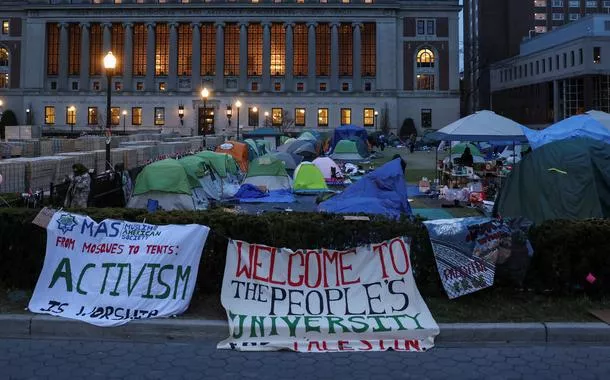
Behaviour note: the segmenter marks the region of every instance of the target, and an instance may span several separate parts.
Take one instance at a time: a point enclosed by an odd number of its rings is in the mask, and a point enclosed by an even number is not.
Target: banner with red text
[[[229,324],[229,338],[218,344],[218,348],[246,351],[266,351],[286,349],[303,352],[363,351],[424,351],[434,346],[434,338],[439,332],[438,326],[420,295],[413,277],[408,238],[396,238],[385,242],[342,251],[327,249],[310,249],[294,251],[237,241],[229,241],[221,296],[222,304],[227,312]]]
[[[171,316],[182,313],[187,309],[194,290],[201,254],[209,232],[209,227],[197,225],[176,225],[160,226],[106,219],[99,224],[88,217],[64,212],[56,212],[47,227],[47,245],[44,265],[29,305],[29,310],[33,312],[54,315],[78,320],[105,327],[122,325],[132,320]]]

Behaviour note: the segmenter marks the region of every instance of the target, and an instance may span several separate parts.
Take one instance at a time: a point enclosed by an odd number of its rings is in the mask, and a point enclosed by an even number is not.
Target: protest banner
[[[492,286],[494,282],[497,265],[511,265],[516,278],[524,274],[531,255],[531,246],[521,229],[521,222],[507,219],[496,219],[485,217],[473,217],[471,218],[447,219],[423,222],[428,230],[440,277],[448,297],[452,299]]]
[[[201,254],[209,232],[209,227],[197,225],[176,225],[160,226],[107,219],[98,223],[88,217],[64,212],[56,212],[47,227],[47,247],[43,268],[29,304],[29,310],[33,312],[54,315],[83,321],[102,327],[118,326],[134,320],[169,316],[182,313],[187,309],[194,290]]]
[[[396,238],[380,243],[341,251],[329,249],[309,249],[292,251],[239,241],[229,241],[221,296],[222,304],[227,312],[229,324],[229,338],[218,344],[218,348],[246,351],[268,351],[286,349],[302,352],[377,351],[393,350],[402,351],[424,351],[434,346],[434,338],[439,332],[439,328],[421,297],[413,278],[408,238]]]

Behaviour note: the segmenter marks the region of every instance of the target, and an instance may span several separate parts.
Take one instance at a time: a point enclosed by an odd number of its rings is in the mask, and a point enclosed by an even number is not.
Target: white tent
[[[602,124],[607,128],[610,129],[610,114],[602,111],[592,110],[585,113],[590,116],[594,119]]]
[[[491,111],[483,110],[458,120],[450,124],[434,133],[427,135],[431,138],[440,141],[508,141],[512,142],[521,141],[527,141],[522,128],[523,126],[516,122],[502,116],[498,115]]]

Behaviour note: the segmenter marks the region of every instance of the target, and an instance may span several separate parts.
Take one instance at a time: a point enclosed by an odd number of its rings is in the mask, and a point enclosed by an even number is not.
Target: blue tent
[[[366,146],[368,136],[367,132],[365,128],[352,125],[345,125],[334,129],[334,135],[332,141],[331,149],[333,150],[339,141],[344,140],[348,140],[355,137],[362,140],[362,141]]]
[[[543,130],[538,131],[523,127],[523,130],[533,150],[551,142],[579,137],[588,137],[592,139],[602,141],[610,145],[610,131],[602,124],[588,115],[577,115],[561,121]]]
[[[404,174],[400,159],[396,159],[387,163],[381,167],[365,176],[357,182],[349,187],[343,192],[333,197],[319,205],[319,211],[333,213],[356,213],[379,214],[392,218],[398,218],[403,214],[412,215],[412,211],[408,201],[407,190]]]

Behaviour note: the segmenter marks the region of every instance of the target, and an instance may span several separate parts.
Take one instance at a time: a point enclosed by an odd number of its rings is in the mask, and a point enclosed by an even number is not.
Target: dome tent
[[[340,178],[344,176],[339,166],[329,157],[319,157],[314,160],[312,164],[316,165],[321,172],[326,182],[334,182],[333,175],[333,167],[334,169],[336,178]]]
[[[366,148],[362,142],[358,140],[342,140],[337,143],[331,156],[332,160],[345,161],[353,161],[351,162],[363,161],[368,155],[366,152]]]
[[[147,209],[150,200],[157,201],[160,208],[167,211],[174,210],[194,210],[195,206],[192,196],[191,185],[186,172],[182,165],[175,160],[171,159],[167,159],[145,166],[136,179],[133,195],[128,204],[129,208]]]
[[[225,153],[231,155],[235,160],[243,172],[248,172],[249,156],[248,144],[243,143],[234,141],[227,141],[217,147],[216,152],[219,153]]]
[[[286,171],[283,161],[271,156],[267,155],[254,160],[250,165],[246,178],[243,183],[265,188],[270,191],[279,190],[291,190],[291,180]]]
[[[316,165],[310,162],[302,162],[296,169],[294,173],[293,192],[298,193],[318,193],[328,191],[328,189],[324,177]]]
[[[239,189],[239,185],[240,173],[237,164],[232,156],[224,153],[217,153],[208,151],[204,151],[196,154],[195,156],[203,160],[208,169],[205,172],[204,177],[199,179],[207,195],[207,198],[216,200],[232,198]]]

